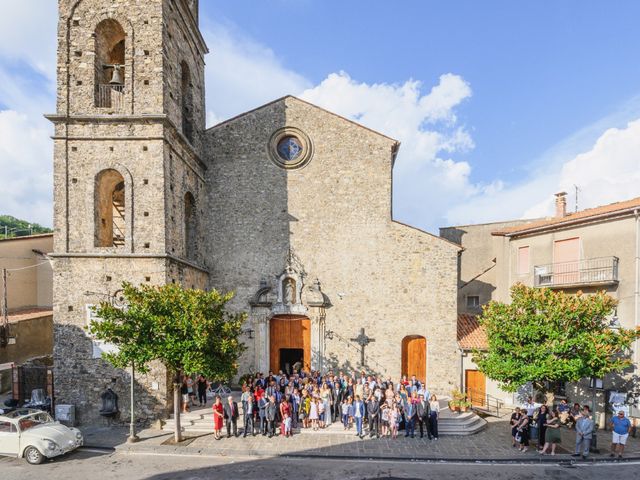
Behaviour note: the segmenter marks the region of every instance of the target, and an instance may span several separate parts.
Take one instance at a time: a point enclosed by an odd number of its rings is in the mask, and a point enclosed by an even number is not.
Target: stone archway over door
[[[311,364],[311,322],[309,318],[303,316],[287,315],[280,315],[273,317],[270,321],[269,353],[270,361],[270,370],[276,372],[281,369],[281,357],[291,355],[293,350],[301,350],[303,356],[304,366],[305,370],[310,370]]]
[[[422,382],[426,382],[426,338],[418,335],[411,335],[403,338],[402,343],[402,374],[410,377],[414,375]]]

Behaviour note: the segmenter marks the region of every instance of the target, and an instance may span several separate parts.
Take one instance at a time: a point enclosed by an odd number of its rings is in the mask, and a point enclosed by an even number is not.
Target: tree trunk
[[[175,377],[174,382],[174,424],[175,426],[174,439],[176,443],[180,442],[182,440],[181,427],[180,414],[181,416],[181,398],[180,389],[181,385],[180,380],[180,371],[178,370]]]

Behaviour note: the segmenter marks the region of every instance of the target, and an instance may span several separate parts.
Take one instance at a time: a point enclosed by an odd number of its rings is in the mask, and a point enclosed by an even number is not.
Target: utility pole
[[[8,306],[7,283],[7,269],[3,267],[2,272],[2,289],[3,293],[2,300],[2,323],[0,329],[0,346],[5,346],[8,344],[9,336]]]
[[[131,404],[130,410],[131,414],[130,423],[130,433],[127,442],[132,443],[138,442],[139,438],[136,434],[135,428],[134,397],[135,373],[135,365],[133,361],[131,364],[131,371],[130,394],[130,400]]]

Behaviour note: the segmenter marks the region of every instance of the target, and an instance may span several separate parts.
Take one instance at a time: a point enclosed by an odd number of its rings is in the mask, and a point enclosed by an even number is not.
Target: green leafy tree
[[[513,392],[530,381],[537,390],[545,391],[548,382],[576,382],[584,378],[602,377],[611,372],[619,372],[632,365],[632,360],[625,354],[639,334],[634,330],[623,329],[611,330],[608,317],[616,306],[616,300],[602,291],[593,295],[584,295],[580,292],[574,295],[543,288],[533,288],[517,283],[511,289],[511,303],[491,302],[483,308],[479,321],[486,331],[488,342],[488,350],[474,352],[474,359],[479,369],[490,378],[499,382],[504,390]]]
[[[19,219],[9,215],[0,215],[0,239],[5,238],[9,238],[29,235],[30,233],[34,234],[51,233],[52,231],[50,228],[44,227],[38,224]]]
[[[123,283],[123,292],[126,308],[120,308],[109,302],[102,302],[95,311],[100,320],[91,322],[90,331],[96,338],[116,345],[119,351],[103,354],[104,358],[117,367],[122,368],[134,365],[141,372],[148,372],[148,364],[153,360],[160,360],[170,372],[175,373],[174,388],[174,411],[176,422],[176,442],[181,440],[179,416],[180,409],[179,380],[182,373],[190,374],[201,373],[213,380],[228,380],[236,374],[238,358],[245,348],[239,339],[245,314],[231,314],[225,310],[226,304],[233,298],[233,293],[222,294],[215,290],[207,291],[183,288],[175,284],[136,287],[129,283]]]

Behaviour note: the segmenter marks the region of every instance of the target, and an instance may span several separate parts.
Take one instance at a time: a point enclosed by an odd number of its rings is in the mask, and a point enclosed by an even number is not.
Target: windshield
[[[41,413],[34,414],[21,418],[18,423],[21,431],[25,431],[34,427],[40,425],[47,423],[52,422],[52,420],[48,413],[44,412],[39,412]]]

